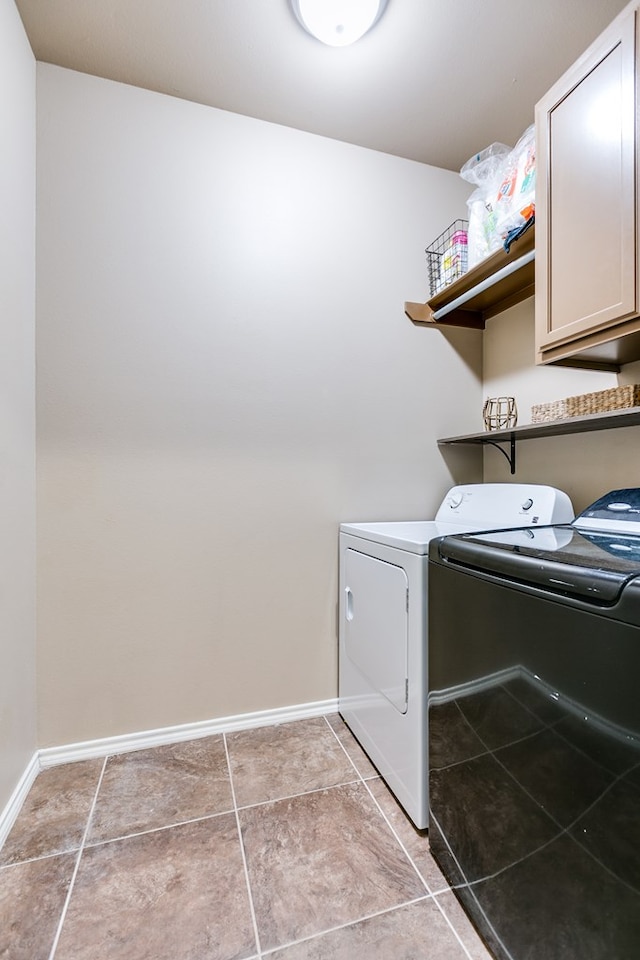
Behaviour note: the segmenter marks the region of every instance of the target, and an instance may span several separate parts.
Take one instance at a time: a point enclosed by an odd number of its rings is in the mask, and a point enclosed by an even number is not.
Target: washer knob
[[[530,510],[533,505],[534,501],[530,498],[528,498],[522,503],[521,507],[523,511],[527,511]]]
[[[459,493],[450,496],[448,500],[448,504],[451,509],[455,509],[461,505],[464,499],[464,495]]]

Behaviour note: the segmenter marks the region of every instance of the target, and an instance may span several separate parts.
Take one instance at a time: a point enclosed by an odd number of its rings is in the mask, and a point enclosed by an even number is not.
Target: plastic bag
[[[481,186],[493,181],[502,169],[505,159],[511,152],[511,148],[501,143],[494,143],[472,157],[463,165],[460,171],[460,176],[468,182]]]
[[[502,245],[502,239],[497,230],[496,221],[496,216],[491,199],[486,190],[479,188],[472,193],[467,202],[469,223],[468,230],[468,267],[470,268],[488,256]],[[491,195],[495,192],[492,188]],[[495,179],[492,184],[496,185]]]
[[[501,142],[492,144],[466,162],[460,172],[461,177],[478,187],[467,200],[469,225],[468,232],[468,264],[470,268],[499,248],[509,232],[522,226],[535,212],[535,182],[536,178],[535,137],[535,127],[532,123],[524,132],[512,150]]]
[[[495,198],[506,159],[511,155],[511,148],[501,143],[494,143],[469,159],[461,168],[460,176],[468,182],[476,184],[477,188],[467,200],[469,225],[468,230],[468,264],[469,268],[483,259],[499,247],[502,241],[496,227],[496,215],[494,209]]]
[[[496,225],[499,235],[504,238],[510,231],[519,227],[535,213],[536,158],[535,151],[535,126],[531,124],[520,138],[507,159],[502,179],[495,197]]]

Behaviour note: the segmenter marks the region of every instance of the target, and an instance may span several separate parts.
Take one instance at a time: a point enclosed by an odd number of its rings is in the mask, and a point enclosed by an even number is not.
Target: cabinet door
[[[540,360],[555,359],[616,336],[616,326],[638,315],[636,264],[636,69],[636,8],[627,8],[540,102],[536,108],[537,161],[536,236],[536,342]]]

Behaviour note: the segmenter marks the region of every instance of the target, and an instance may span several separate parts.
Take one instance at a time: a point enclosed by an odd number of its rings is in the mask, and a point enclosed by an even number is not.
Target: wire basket
[[[469,222],[458,218],[439,236],[425,250],[428,265],[430,292],[430,296],[434,296],[448,285],[461,277],[468,270],[468,228]]]

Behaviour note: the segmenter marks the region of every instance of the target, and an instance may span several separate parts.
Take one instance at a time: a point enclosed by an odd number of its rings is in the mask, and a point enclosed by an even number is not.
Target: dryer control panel
[[[435,519],[441,522],[467,523],[492,528],[569,523],[575,518],[570,498],[562,491],[546,485],[505,483],[456,485],[446,495]]]

